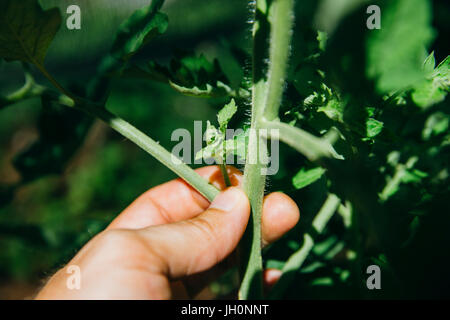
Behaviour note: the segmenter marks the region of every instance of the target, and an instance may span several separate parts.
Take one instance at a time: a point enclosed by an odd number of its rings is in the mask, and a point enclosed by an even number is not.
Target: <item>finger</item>
[[[263,280],[265,292],[267,292],[277,283],[280,278],[282,274],[282,271],[277,269],[265,269],[263,273]]]
[[[263,246],[272,243],[280,238],[298,223],[300,216],[299,208],[291,198],[283,193],[275,192],[266,196],[264,200],[262,218],[262,238]]]
[[[268,287],[272,287],[280,278],[282,274],[282,271],[277,269],[265,269],[263,273],[263,278],[264,284]]]
[[[189,219],[203,212],[209,206],[210,202],[189,185],[181,179],[176,179],[151,189],[144,193],[138,198],[117,217],[114,220],[108,227],[108,229],[116,229],[120,228],[133,229],[137,229]],[[215,166],[209,166],[195,170],[198,174],[218,188],[225,189],[225,183],[219,167]],[[227,170],[233,185],[239,185],[242,179],[242,173],[236,168],[229,166]]]
[[[139,231],[149,245],[149,249],[155,260],[155,266],[158,272],[173,279],[197,273],[209,269],[224,259],[234,250],[243,234],[249,219],[250,207],[248,199],[243,191],[236,187],[230,187],[219,195],[205,212],[193,219],[170,224],[150,227]]]

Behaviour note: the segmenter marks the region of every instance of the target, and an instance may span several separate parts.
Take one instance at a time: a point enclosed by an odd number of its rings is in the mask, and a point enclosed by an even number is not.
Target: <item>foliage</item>
[[[18,60],[38,65],[43,65],[47,50],[56,34],[61,24],[61,17],[57,9],[43,11],[37,2],[32,0],[26,0],[19,3],[10,0],[1,2],[0,8],[1,12],[0,19],[1,23],[0,28],[0,35],[2,43],[0,57],[10,61]]]
[[[177,116],[175,107],[159,108],[181,104],[180,126],[187,126],[191,120],[212,118],[209,105],[217,111],[218,129],[208,121],[207,145],[197,153],[197,158],[212,157],[222,164],[230,153],[246,160],[244,186],[252,205],[252,219],[241,245],[240,298],[262,298],[261,273],[263,267],[283,269],[283,277],[266,297],[273,298],[390,298],[447,297],[450,278],[445,273],[450,265],[448,228],[449,166],[449,131],[450,111],[447,98],[450,83],[445,31],[448,25],[435,17],[437,11],[449,7],[438,0],[375,0],[382,10],[382,29],[370,30],[365,27],[367,17],[365,0],[344,1],[348,6],[337,10],[338,2],[326,1],[259,0],[250,4],[253,25],[252,52],[248,53],[248,29],[229,27],[220,42],[214,34],[209,41],[213,54],[196,53],[197,49],[184,43],[171,54],[156,54],[171,17],[161,12],[163,0],[153,0],[130,16],[119,28],[111,49],[86,79],[66,79],[66,87],[52,77],[44,64],[46,53],[62,21],[57,8],[43,11],[36,0],[3,1],[0,7],[0,56],[9,67],[12,61],[21,61],[26,81],[22,88],[0,97],[0,106],[6,120],[18,117],[12,110],[31,100],[37,122],[38,140],[16,152],[14,164],[22,180],[0,186],[0,230],[6,250],[1,255],[0,274],[17,277],[28,272],[22,267],[32,254],[15,255],[25,243],[46,256],[49,264],[36,263],[28,274],[32,275],[62,261],[103,227],[118,210],[146,187],[151,175],[141,174],[150,162],[153,172],[160,172],[160,182],[168,177],[156,164],[113,136],[95,147],[94,157],[72,174],[65,172],[78,149],[90,144],[85,135],[96,130],[92,120],[80,111],[99,118],[140,147],[211,199],[218,193],[186,165],[169,163],[170,154],[158,143],[145,135],[164,136],[175,128],[168,123]],[[299,202],[303,219],[287,236],[261,252],[260,218],[264,190],[281,190]],[[280,149],[280,172],[267,183],[260,170],[266,168],[264,163],[251,164],[248,159],[253,154],[269,154],[261,142],[265,135],[252,136],[249,129],[278,129],[280,136],[267,136],[287,143]],[[365,285],[367,265],[378,264],[382,269],[383,291],[368,291]],[[33,210],[34,217],[22,217],[18,195],[28,187],[38,193],[20,205]],[[57,90],[38,84],[29,71],[29,64],[34,65]],[[127,115],[147,131],[140,131],[111,112]],[[243,133],[228,140],[225,134],[228,127],[243,128]],[[227,274],[213,285],[216,289],[231,276]],[[251,105],[250,126],[247,117],[246,105]],[[59,174],[58,183],[44,177]],[[55,248],[65,253],[53,254]],[[152,107],[144,107],[149,99]]]

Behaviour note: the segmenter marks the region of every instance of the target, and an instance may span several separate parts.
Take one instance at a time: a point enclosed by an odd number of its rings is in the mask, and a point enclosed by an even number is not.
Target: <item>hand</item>
[[[232,254],[243,234],[250,216],[250,205],[245,193],[238,187],[231,187],[220,193],[211,204],[181,179],[177,179],[151,189],[142,195],[127,208],[101,233],[88,242],[72,260],[52,277],[38,295],[36,299],[168,299],[176,297],[189,298],[188,293],[197,292],[199,287],[206,285],[212,275],[216,275],[219,263]],[[262,228],[263,246],[278,239],[295,225],[299,218],[299,209],[293,200],[281,193],[273,193],[265,197],[262,218]],[[213,166],[197,169],[199,174],[221,189],[224,189],[223,179],[218,167]],[[67,288],[67,280],[71,275],[66,271],[69,266],[77,266],[81,272],[81,286],[79,290]],[[242,179],[241,173],[236,169],[229,167],[229,174],[234,186],[239,186]],[[265,280],[270,283],[280,275],[277,271],[265,272]]]

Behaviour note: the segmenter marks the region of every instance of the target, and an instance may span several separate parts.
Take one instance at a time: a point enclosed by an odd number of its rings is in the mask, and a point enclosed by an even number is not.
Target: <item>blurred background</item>
[[[101,230],[136,197],[148,189],[175,177],[170,171],[102,123],[77,112],[45,113],[39,99],[30,99],[0,111],[0,299],[30,298],[46,278],[71,258],[84,243]],[[169,16],[169,29],[165,35],[154,40],[140,55],[166,62],[174,50],[181,49],[203,53],[210,61],[217,57],[232,86],[238,86],[245,76],[228,48],[234,45],[248,51],[250,43],[250,32],[248,2],[241,0],[167,0],[162,11]],[[148,0],[40,0],[44,8],[59,6],[64,18],[67,5],[78,4],[82,12],[82,30],[68,30],[63,26],[52,44],[46,60],[47,67],[56,78],[74,91],[94,76],[100,61],[110,48],[119,24],[136,9],[148,3]],[[191,98],[178,93],[165,85],[142,80],[113,80],[108,108],[132,123],[169,149],[176,143],[170,141],[170,134],[178,127],[193,131],[193,120],[211,120],[226,100]],[[282,190],[293,197],[301,208],[303,221],[309,221],[325,199],[327,188],[326,181],[320,181],[303,190],[297,190],[292,186],[291,179],[304,163],[306,159],[281,145],[280,172],[269,180],[267,191]],[[295,298],[360,298],[360,288],[345,285],[349,273],[338,263],[331,268],[307,268],[300,283],[303,291],[290,294]],[[343,16],[366,0],[324,0],[320,1],[297,1],[297,23],[326,30],[333,30]],[[439,36],[433,44],[439,62],[448,54],[450,8],[442,1],[433,1],[434,24]],[[266,253],[271,259],[270,266],[275,267],[299,247],[301,227],[297,227],[274,248],[270,248]],[[19,64],[3,62],[0,66],[0,95],[6,94],[23,85],[23,75]],[[226,296],[237,286],[235,273],[230,272],[220,282],[213,284],[211,291],[218,296]],[[315,257],[330,253],[330,246],[334,247],[334,254],[339,253],[338,237],[323,237],[323,245],[316,248]],[[299,35],[294,40],[293,48],[302,52],[310,50]],[[345,231],[338,222],[332,224],[330,233],[344,235]],[[242,110],[233,124],[241,125],[247,121],[246,110]],[[35,171],[34,161],[39,161],[45,170]],[[394,290],[382,297],[398,297],[398,291]],[[37,82],[47,83],[36,73]]]
[[[42,108],[40,99],[30,99],[0,112],[0,185],[1,191],[0,228],[0,299],[21,298],[30,297],[44,280],[72,256],[89,239],[101,230],[134,199],[148,189],[176,177],[171,172],[148,155],[103,124],[77,112],[48,115]],[[148,4],[149,0],[41,0],[43,8],[60,7],[63,18],[63,25],[51,46],[45,64],[60,82],[73,88],[90,80],[96,73],[101,58],[109,51],[119,25],[137,9]],[[242,76],[240,69],[221,44],[224,40],[242,42],[247,40],[247,5],[245,1],[195,0],[165,1],[163,10],[169,17],[169,28],[166,34],[152,42],[142,54],[166,62],[174,50],[194,50],[205,55],[210,61],[217,56],[231,79],[236,83]],[[176,144],[170,141],[170,135],[178,127],[193,131],[193,120],[214,119],[218,108],[222,107],[224,100],[210,100],[187,97],[176,92],[166,85],[130,79],[114,81],[107,107],[126,119],[170,149]],[[18,63],[2,63],[0,67],[0,95],[14,91],[24,83],[23,74]],[[14,166],[14,159],[21,153],[37,146],[41,170],[21,172]],[[82,29],[71,31],[65,28],[66,8],[73,3],[79,5],[82,13]],[[64,155],[48,162],[44,157],[60,152]],[[39,83],[47,83],[37,72],[35,76]]]

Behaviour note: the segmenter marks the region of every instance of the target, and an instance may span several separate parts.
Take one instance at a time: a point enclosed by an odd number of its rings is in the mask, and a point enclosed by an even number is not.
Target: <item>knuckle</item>
[[[126,248],[130,246],[132,241],[133,243],[135,238],[131,232],[127,230],[113,229],[115,230],[109,230],[105,231],[100,235],[99,240],[101,247],[113,248],[117,252],[122,248]]]
[[[206,239],[209,241],[213,241],[217,240],[218,237],[216,229],[213,224],[211,224],[209,220],[201,217],[200,217],[194,219],[189,221],[190,224],[197,230],[201,237]]]

